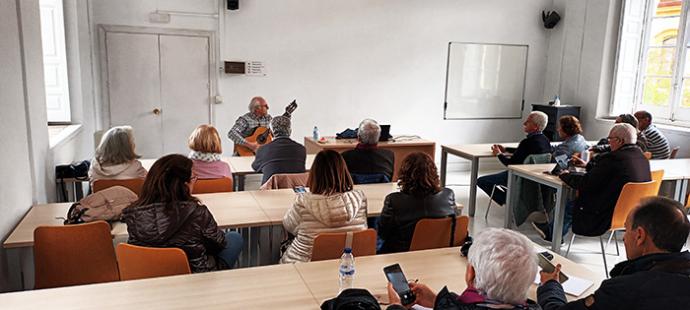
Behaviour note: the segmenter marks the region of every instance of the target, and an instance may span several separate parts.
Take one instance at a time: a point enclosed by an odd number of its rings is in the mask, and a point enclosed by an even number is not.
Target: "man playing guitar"
[[[251,99],[249,106],[249,112],[241,116],[236,120],[235,124],[228,133],[228,138],[235,143],[235,155],[245,156],[250,155],[254,155],[259,146],[271,141],[271,134],[268,128],[272,118],[268,111],[269,107],[266,101],[263,97],[258,96]],[[286,107],[285,116],[290,117],[291,113],[296,109],[297,105],[294,100],[291,104]]]

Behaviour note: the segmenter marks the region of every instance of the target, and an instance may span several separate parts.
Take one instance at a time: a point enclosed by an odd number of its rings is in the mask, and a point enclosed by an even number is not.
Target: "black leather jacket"
[[[415,227],[418,221],[425,218],[442,218],[451,215],[455,213],[455,203],[453,191],[445,187],[438,193],[424,197],[415,197],[411,195],[400,192],[392,193],[386,196],[380,219],[378,226],[378,234],[380,238],[384,240],[380,253],[390,253],[408,251],[410,246]]]

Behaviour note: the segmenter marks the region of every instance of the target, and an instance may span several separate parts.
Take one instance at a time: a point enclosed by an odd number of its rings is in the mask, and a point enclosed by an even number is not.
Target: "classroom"
[[[0,309],[130,308],[135,309],[262,309],[276,306],[294,309],[679,309],[690,306],[690,196],[690,63],[690,2],[681,0],[541,0],[323,1],[287,0],[0,0],[0,144],[7,149],[0,159],[0,241]]]

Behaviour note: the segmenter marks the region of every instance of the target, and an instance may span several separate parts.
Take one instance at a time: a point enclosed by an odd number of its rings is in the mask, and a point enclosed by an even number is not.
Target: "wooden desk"
[[[460,256],[458,247],[391,254],[356,257],[356,269],[354,286],[367,289],[381,300],[387,303],[386,278],[383,272],[384,267],[396,263],[400,264],[408,280],[417,279],[422,283],[429,285],[436,292],[440,291],[444,286],[448,286],[450,290],[459,293],[466,289],[465,278],[467,259]],[[339,287],[337,274],[339,259],[325,261],[294,264],[297,270],[316,300],[320,303],[337,295]],[[601,276],[590,270],[555,254],[554,262],[563,264],[562,270],[567,274],[590,280],[595,283],[581,296],[586,296],[596,290],[602,280]],[[529,291],[529,298],[536,300],[536,285],[532,285]],[[578,299],[567,294],[569,300]]]
[[[115,310],[132,309],[262,309],[275,308],[277,304],[282,309],[318,309],[319,305],[300,277],[293,265],[274,265],[260,267],[140,280],[88,285],[0,294],[0,304],[5,309],[111,309]]]
[[[234,187],[238,191],[244,191],[245,180],[246,176],[252,174],[261,174],[255,171],[251,166],[255,159],[255,156],[231,156],[229,157],[223,157],[222,160],[228,163],[231,169]],[[309,171],[313,163],[316,154],[308,154],[305,163],[305,170]],[[157,159],[142,159],[141,162],[143,167],[148,171],[156,160]]]
[[[422,139],[418,139],[414,140],[395,142],[391,141],[379,142],[378,145],[379,148],[391,150],[394,154],[394,164],[393,177],[391,181],[396,181],[398,177],[397,173],[401,165],[404,158],[411,153],[416,152],[423,152],[429,154],[433,159],[435,154],[435,142]],[[329,149],[337,151],[341,153],[348,150],[354,149],[358,143],[356,139],[335,139],[335,137],[325,137],[328,141],[325,143],[319,143],[311,137],[304,137],[304,144],[308,154],[314,154],[325,149]]]

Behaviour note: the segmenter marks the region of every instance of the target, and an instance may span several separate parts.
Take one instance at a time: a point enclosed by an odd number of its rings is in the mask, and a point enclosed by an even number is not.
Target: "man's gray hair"
[[[488,228],[478,234],[468,254],[468,261],[475,271],[474,286],[489,298],[507,303],[516,304],[524,303],[527,298],[527,293],[537,274],[537,265],[536,254],[533,244],[523,235],[514,231],[500,228]]]
[[[612,137],[616,137],[622,140],[622,144],[637,144],[637,129],[631,125],[627,123],[619,123],[614,125],[610,131],[609,135]]]
[[[537,126],[539,131],[543,131],[546,127],[548,122],[548,116],[544,112],[538,111],[533,111],[528,115],[528,119],[532,122]]]
[[[101,166],[115,165],[125,163],[140,157],[140,156],[135,153],[134,148],[135,147],[134,143],[133,130],[131,126],[118,126],[110,129],[104,134],[95,152],[95,158]]]
[[[374,145],[378,143],[380,136],[381,132],[381,128],[375,120],[371,119],[364,119],[360,124],[358,130],[358,138],[361,143],[370,145]]]
[[[250,112],[254,112],[260,104],[262,100],[263,101],[265,102],[265,100],[264,98],[260,96],[255,96],[257,97],[253,97],[250,101],[248,108]]]

